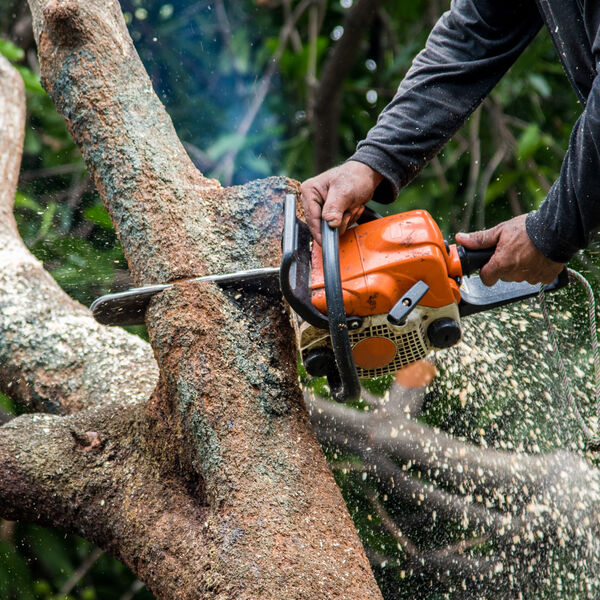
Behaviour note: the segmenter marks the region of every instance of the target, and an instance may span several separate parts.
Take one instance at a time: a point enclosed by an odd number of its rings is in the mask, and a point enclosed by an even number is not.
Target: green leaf
[[[510,171],[497,177],[495,180],[491,182],[486,191],[485,200],[486,204],[490,204],[496,199],[504,195],[510,187],[516,183],[519,179],[519,174],[514,171]]]
[[[266,177],[270,175],[272,171],[271,166],[268,161],[261,157],[253,156],[248,156],[245,161],[246,166],[252,170],[256,176]]]
[[[43,209],[40,204],[28,196],[18,191],[15,196],[14,204],[15,208],[25,208],[37,212],[42,212]]]
[[[32,589],[31,583],[32,577],[27,565],[23,558],[17,554],[13,546],[4,540],[0,540],[0,597],[9,599],[12,598],[19,598],[19,600],[34,600],[35,596]]]
[[[542,138],[540,128],[536,123],[531,123],[525,130],[521,136],[518,143],[518,153],[520,159],[526,159],[531,157],[539,147],[542,141]]]
[[[10,61],[19,61],[23,59],[25,55],[24,51],[13,43],[7,40],[0,39],[0,53],[4,56]]]
[[[103,228],[111,230],[114,228],[109,215],[105,208],[101,204],[97,204],[89,207],[85,210],[84,215],[85,219]]]
[[[51,202],[48,207],[44,212],[38,234],[39,239],[45,238],[48,234],[52,226],[53,220],[56,212],[57,206],[55,202]]]
[[[24,82],[26,91],[38,95],[47,95],[41,84],[39,76],[29,69],[30,68],[20,66],[16,66],[17,71],[19,72]]]
[[[532,87],[544,98],[550,98],[552,91],[547,79],[543,76],[535,73],[529,75],[529,81]]]
[[[63,539],[63,535],[51,530],[38,526],[31,526],[28,540],[32,548],[36,553],[40,561],[57,586],[61,586],[67,580],[74,570],[74,565],[69,555],[68,548],[62,543]]]
[[[0,394],[0,409],[1,409],[11,414],[15,414],[15,407],[14,403],[11,398],[1,393]]]
[[[230,151],[235,150],[239,151],[248,141],[246,136],[242,136],[238,134],[227,134],[222,136],[211,146],[207,149],[206,153],[211,159],[215,160],[219,159]]]
[[[231,47],[231,59],[236,70],[240,74],[246,74],[250,67],[250,62],[251,58],[250,53],[250,45],[246,33],[242,28],[233,33],[230,41]]]

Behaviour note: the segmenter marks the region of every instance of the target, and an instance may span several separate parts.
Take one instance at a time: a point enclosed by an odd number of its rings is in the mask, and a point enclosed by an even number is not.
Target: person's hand
[[[564,264],[552,261],[544,256],[532,243],[526,231],[525,224],[526,215],[521,215],[502,223],[490,229],[468,234],[462,233],[456,234],[456,241],[468,249],[475,250],[480,250],[496,246],[496,251],[490,260],[480,271],[481,280],[486,285],[491,286],[499,280],[519,282],[526,281],[532,284],[541,283],[550,284],[564,268]]]
[[[364,164],[356,161],[349,161],[305,181],[301,186],[301,198],[308,226],[314,239],[321,245],[321,219],[327,221],[332,228],[339,228],[339,233],[343,234],[347,227],[355,222],[363,212],[364,206],[372,197],[375,190],[383,178],[380,174]]]

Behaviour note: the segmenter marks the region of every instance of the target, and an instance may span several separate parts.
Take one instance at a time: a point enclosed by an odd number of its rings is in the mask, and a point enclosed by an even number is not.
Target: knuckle
[[[308,194],[314,191],[315,187],[315,178],[311,178],[301,183],[300,189],[302,195],[307,194]]]

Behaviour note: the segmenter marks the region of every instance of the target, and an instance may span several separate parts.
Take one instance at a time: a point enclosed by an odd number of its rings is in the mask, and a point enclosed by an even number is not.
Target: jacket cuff
[[[366,145],[362,145],[347,161],[352,161],[361,162],[383,176],[383,179],[375,191],[372,200],[378,203],[385,204],[391,204],[397,197],[401,188],[397,165],[390,158],[386,153],[372,146]]]
[[[526,218],[526,231],[531,241],[538,250],[547,258],[555,262],[566,264],[579,249],[579,248],[566,241],[561,239],[553,229],[550,224],[545,221],[543,212],[540,210],[529,212]]]

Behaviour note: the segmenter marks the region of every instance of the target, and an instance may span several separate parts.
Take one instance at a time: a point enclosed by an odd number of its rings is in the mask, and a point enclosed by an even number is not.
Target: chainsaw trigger
[[[386,319],[393,325],[397,326],[401,326],[405,324],[406,320],[410,314],[429,290],[429,285],[420,280],[411,287],[407,292],[394,306],[389,312]]]

